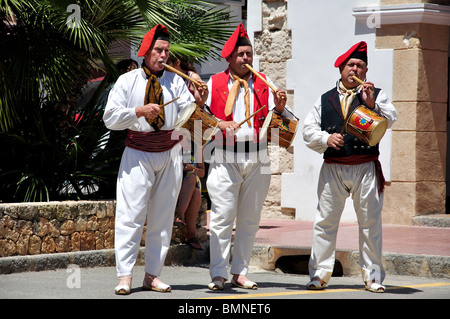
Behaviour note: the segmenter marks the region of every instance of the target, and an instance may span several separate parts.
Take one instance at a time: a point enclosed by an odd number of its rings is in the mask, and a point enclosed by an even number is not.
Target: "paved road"
[[[306,290],[305,286],[309,279],[306,275],[285,274],[252,268],[248,277],[259,284],[259,289],[252,291],[231,287],[228,283],[223,291],[213,293],[206,288],[209,281],[209,272],[206,266],[179,267],[173,266],[165,266],[161,278],[172,287],[172,292],[166,294],[140,290],[144,272],[143,266],[136,266],[133,282],[132,294],[127,296],[118,296],[114,295],[113,289],[117,282],[114,267],[91,268],[73,268],[49,271],[19,273],[4,275],[0,275],[0,299],[25,299],[29,298],[50,299],[56,298],[61,299],[155,299],[177,300],[177,304],[194,302],[194,299],[205,298],[235,300],[248,303],[253,299],[264,300],[268,302],[275,299],[423,299],[448,299],[450,295],[450,279],[429,278],[406,276],[388,276],[384,283],[388,289],[385,294],[375,294],[364,290],[360,276],[344,277],[332,277],[328,289],[318,292]]]

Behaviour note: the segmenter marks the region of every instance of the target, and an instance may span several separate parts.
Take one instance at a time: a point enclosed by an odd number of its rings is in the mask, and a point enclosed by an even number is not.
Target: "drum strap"
[[[363,164],[369,162],[374,162],[375,168],[376,177],[378,181],[378,194],[379,196],[383,193],[386,182],[383,173],[381,163],[378,158],[378,155],[354,155],[350,156],[331,158],[326,158],[323,162],[330,164],[353,165]]]
[[[148,152],[162,152],[167,151],[173,148],[181,140],[175,139],[177,140],[172,139],[172,134],[173,130],[161,130],[157,132],[141,132],[130,130],[129,129],[125,145],[136,150]]]

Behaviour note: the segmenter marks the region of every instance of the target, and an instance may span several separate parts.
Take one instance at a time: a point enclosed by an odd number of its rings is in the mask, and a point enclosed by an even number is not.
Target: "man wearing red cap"
[[[324,289],[330,279],[334,266],[336,237],[340,218],[347,198],[351,193],[359,227],[360,263],[363,280],[367,289],[373,292],[384,292],[385,287],[381,285],[385,275],[382,263],[382,233],[381,214],[383,203],[384,179],[378,159],[379,151],[378,144],[371,146],[348,133],[341,134],[344,121],[357,106],[363,105],[379,115],[387,119],[389,128],[397,118],[396,110],[383,90],[376,88],[372,82],[361,84],[352,77],[355,76],[364,82],[368,70],[367,45],[363,40],[353,46],[336,60],[335,65],[340,71],[340,77],[335,87],[321,96],[305,119],[303,133],[304,141],[309,148],[323,155],[324,161],[319,177],[318,188],[318,213],[314,224],[312,249],[309,264],[310,281],[307,286],[308,289]]]
[[[210,222],[210,274],[213,281],[207,286],[212,290],[223,289],[228,273],[231,248],[231,239],[234,221],[236,218],[236,228],[231,269],[232,278],[231,282],[233,286],[251,289],[257,289],[257,284],[246,278],[255,235],[259,227],[260,215],[270,184],[270,161],[267,154],[267,149],[262,149],[259,139],[259,130],[270,109],[287,117],[293,117],[286,109],[286,92],[278,89],[275,95],[264,82],[252,74],[245,64],[252,65],[253,51],[249,38],[241,23],[223,47],[222,56],[229,64],[227,70],[212,76],[208,83],[209,96],[206,103],[214,115],[221,120],[218,127],[224,132],[215,136],[215,148],[207,182],[208,192],[212,202]],[[266,106],[250,119],[246,121],[249,115]],[[271,84],[271,80],[261,73]]]
[[[178,138],[173,138],[172,133],[179,115],[185,107],[194,102],[203,106],[207,96],[199,87],[192,96],[182,78],[173,73],[165,71],[161,62],[167,62],[170,48],[169,33],[166,27],[158,24],[145,35],[138,53],[138,57],[144,57],[143,67],[120,75],[109,95],[103,118],[106,126],[112,130],[129,130],[118,174],[117,187],[115,233],[116,266],[120,284],[115,289],[115,294],[130,294],[132,271],[136,261],[145,222],[147,221],[145,240],[145,274],[143,288],[167,293],[172,289],[158,278],[161,272],[170,244],[175,206],[182,181],[182,165],[181,148]],[[166,103],[177,98],[177,100],[162,107]]]

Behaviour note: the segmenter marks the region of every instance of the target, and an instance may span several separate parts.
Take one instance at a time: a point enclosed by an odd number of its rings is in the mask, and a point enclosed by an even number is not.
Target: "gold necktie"
[[[341,81],[339,81],[339,88],[341,92],[345,94],[341,102],[341,107],[342,113],[344,117],[344,120],[346,120],[348,113],[348,111],[355,97],[356,97],[356,93],[359,89],[361,85],[355,88],[351,89],[350,90],[345,88],[345,87]]]
[[[247,80],[248,80],[251,74],[250,74],[243,79],[240,78],[236,75],[231,74],[234,80],[233,86],[231,88],[226,102],[225,109],[225,116],[229,116],[232,113],[235,102],[241,86],[243,84],[245,92],[244,98],[245,106],[245,116],[247,119],[250,115],[250,108],[249,89]],[[251,121],[247,120],[248,127],[251,127]]]

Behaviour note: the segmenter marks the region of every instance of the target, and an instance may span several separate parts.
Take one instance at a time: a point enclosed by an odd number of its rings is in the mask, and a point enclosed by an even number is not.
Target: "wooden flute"
[[[170,71],[177,74],[182,77],[192,82],[196,85],[203,88],[205,90],[207,90],[207,86],[202,84],[194,79],[190,77],[184,73],[178,70],[163,62],[161,62],[162,65]]]
[[[265,79],[255,70],[248,64],[244,64],[248,69],[260,79],[271,88],[274,93],[276,94],[276,88],[272,85]],[[285,96],[281,96],[281,99],[285,100]]]

